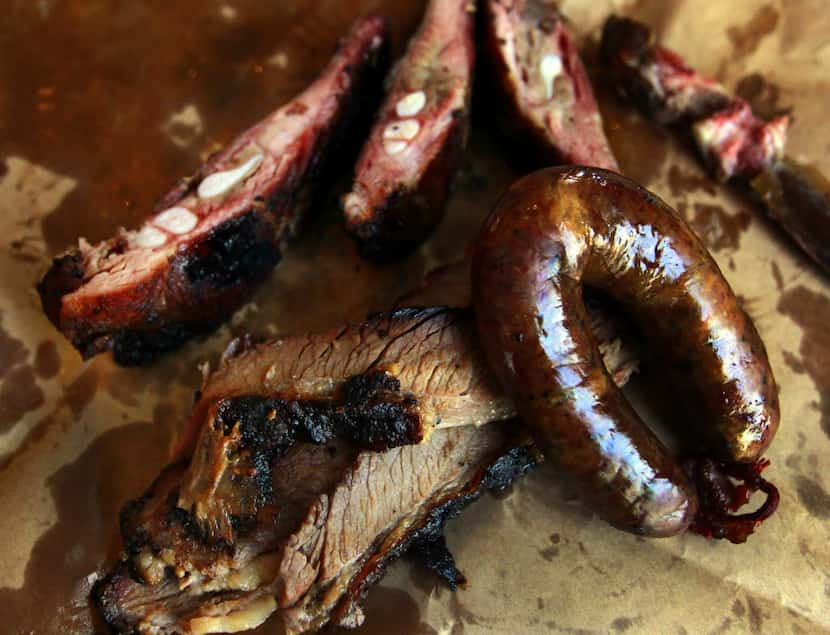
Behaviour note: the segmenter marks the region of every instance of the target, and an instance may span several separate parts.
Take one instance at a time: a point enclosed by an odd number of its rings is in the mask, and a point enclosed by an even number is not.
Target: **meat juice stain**
[[[30,354],[22,341],[12,336],[0,324],[0,433],[7,431],[26,413],[41,406],[44,401],[44,394],[36,382],[34,372],[31,366],[24,363]],[[2,319],[2,311],[0,311],[0,319]]]
[[[99,573],[115,558],[120,546],[118,535],[118,512],[126,501],[139,495],[158,473],[165,460],[170,435],[169,428],[146,423],[135,423],[108,431],[96,439],[75,462],[61,467],[46,483],[57,509],[57,521],[41,537],[32,550],[26,568],[24,586],[20,589],[0,588],[0,623],[8,633],[91,633],[98,627],[96,614],[89,603],[89,593],[94,574]]]
[[[777,308],[780,313],[789,317],[802,329],[799,351],[800,360],[793,355],[785,357],[789,367],[796,373],[807,373],[814,383],[819,396],[819,403],[815,405],[820,413],[820,422],[823,430],[830,438],[830,366],[826,363],[830,355],[830,331],[826,328],[830,318],[830,297],[799,285],[785,291],[781,295]]]
[[[62,420],[56,415],[64,406],[68,406],[73,415],[77,417],[94,397],[98,378],[98,373],[95,366],[91,366],[82,372],[65,388],[62,396],[54,405],[52,411],[34,425],[14,452],[0,456],[0,478],[14,478],[14,474],[6,473],[7,467],[13,462],[15,458],[25,453],[44,436],[49,429]]]
[[[112,235],[119,226],[135,227],[151,210],[154,202],[179,179],[193,172],[207,154],[299,92],[323,67],[353,18],[371,10],[391,16],[398,51],[405,33],[412,29],[421,11],[419,3],[374,2],[320,3],[308,0],[289,2],[235,1],[226,5],[189,0],[173,3],[67,3],[50,1],[13,3],[0,27],[0,79],[0,112],[0,161],[13,154],[78,180],[77,186],[42,224],[49,251],[55,253],[75,243],[79,235],[95,243]]]
[[[28,364],[14,368],[7,376],[0,387],[0,433],[7,431],[27,413],[40,407],[44,402],[44,396],[43,392],[36,382],[34,370]]]
[[[356,629],[350,629],[339,627],[330,627],[323,631],[333,635],[388,635],[394,633],[417,635],[436,635],[437,631],[427,624],[421,621],[419,606],[411,596],[404,591],[390,587],[376,586],[370,590],[364,604],[366,619],[363,625]]]
[[[15,366],[27,358],[28,353],[23,342],[5,331],[0,321],[0,380]],[[2,320],[3,311],[0,311],[0,320]]]
[[[35,358],[33,366],[36,375],[42,379],[50,379],[57,375],[60,370],[61,360],[55,342],[50,340],[45,340],[39,344],[35,354]]]
[[[672,165],[669,170],[668,175],[668,182],[671,193],[673,197],[685,198],[687,194],[693,193],[701,191],[713,196],[716,194],[716,188],[712,180],[706,174],[699,170],[689,171],[684,170],[676,165]]]
[[[655,124],[646,120],[629,104],[623,103],[614,91],[611,82],[603,74],[592,77],[597,102],[603,118],[605,132],[613,152],[619,163],[623,174],[647,187],[653,186],[662,169],[668,153],[669,138],[668,133]]]
[[[630,10],[630,17],[649,25],[655,35],[655,40],[660,42],[668,25],[672,23],[676,7],[680,6],[679,3],[667,2],[664,0],[637,0]]]
[[[694,231],[703,241],[711,251],[720,251],[726,249],[734,250],[738,248],[741,234],[747,230],[751,221],[751,214],[743,209],[731,216],[722,206],[716,204],[694,203],[692,208],[693,212],[688,214],[686,218]]]
[[[738,60],[748,56],[755,52],[763,39],[774,31],[779,21],[779,12],[771,5],[766,5],[759,8],[746,24],[739,26],[732,26],[727,29],[727,35],[733,47],[734,54],[730,59],[733,64]]]

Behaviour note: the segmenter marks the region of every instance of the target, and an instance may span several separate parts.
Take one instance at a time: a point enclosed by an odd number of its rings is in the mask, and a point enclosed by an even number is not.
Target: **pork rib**
[[[611,16],[603,28],[602,54],[620,92],[635,103],[649,116],[662,124],[679,123],[691,126],[698,150],[720,179],[725,180],[736,176],[751,179],[766,167],[775,164],[783,153],[789,117],[781,116],[767,122],[755,116],[745,100],[729,95],[719,83],[696,72],[675,52],[653,43],[651,31],[644,25],[633,20]]]
[[[733,180],[745,186],[755,199],[763,203],[769,216],[826,272],[830,272],[830,181],[815,166],[784,156],[789,117],[784,115],[765,121],[755,115],[746,101],[729,95],[721,85],[690,68],[678,54],[655,43],[649,27],[633,20],[611,16],[603,28],[602,53],[612,78],[621,94],[632,101],[647,115],[662,123],[675,123],[690,128],[699,153],[716,176],[723,181]]]
[[[393,70],[386,97],[356,166],[353,189],[342,198],[346,227],[365,257],[378,261],[402,258],[418,246],[441,220],[454,178],[460,167],[468,132],[468,117],[475,49],[473,36],[475,3],[470,0],[430,0],[420,28],[410,41],[406,53]]]
[[[184,455],[192,457],[168,468],[142,498],[126,506],[121,516],[126,555],[94,593],[108,623],[124,633],[198,633],[241,630],[255,626],[276,610],[291,633],[317,628],[328,622],[355,626],[362,620],[358,602],[368,587],[380,577],[387,563],[411,547],[429,545],[420,552],[442,556],[436,565],[453,585],[459,578],[440,534],[445,519],[490,487],[502,487],[536,463],[536,452],[511,420],[515,412],[487,371],[468,309],[408,308],[319,334],[293,337],[253,346],[243,340],[232,343],[219,368],[206,379],[193,413]],[[630,360],[612,345],[605,360],[614,376],[623,382],[631,372]],[[597,331],[598,338],[617,337],[613,327]]]
[[[520,149],[522,160],[531,163],[548,164],[552,161],[593,166],[620,171],[607,141],[591,85],[572,36],[562,16],[552,3],[541,0],[484,0],[483,36],[489,80],[498,103],[496,110],[501,127],[510,141]]]
[[[387,47],[387,25],[383,18],[369,17],[356,22],[319,78],[301,94],[235,139],[196,172],[163,197],[140,230],[124,232],[94,247],[85,242],[57,258],[38,286],[45,312],[58,329],[64,333],[85,358],[111,348],[119,364],[139,364],[193,336],[213,329],[239,307],[278,261],[285,242],[294,235],[312,205],[314,193],[325,189],[327,162],[354,123],[356,117],[370,109],[371,97],[379,92]]]

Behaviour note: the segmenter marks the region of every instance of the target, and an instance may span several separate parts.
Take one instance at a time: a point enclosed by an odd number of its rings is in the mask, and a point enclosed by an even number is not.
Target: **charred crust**
[[[280,256],[275,244],[271,223],[266,222],[260,214],[250,211],[242,215],[229,219],[217,226],[202,240],[191,248],[188,253],[177,257],[172,264],[173,269],[181,268],[188,282],[195,287],[200,288],[224,289],[248,281],[253,282],[261,279],[278,261]]]
[[[85,272],[83,255],[79,249],[72,249],[54,259],[50,268],[36,287],[40,297],[43,309],[50,321],[59,329],[61,325],[61,309],[63,296],[73,292],[82,285]]]
[[[440,579],[453,591],[466,584],[466,578],[457,568],[455,559],[446,542],[442,527],[437,533],[424,532],[413,539],[412,543],[406,555],[411,556],[419,561],[430,571]]]
[[[216,323],[212,321],[205,321],[197,327],[183,324],[176,324],[162,327],[151,331],[125,330],[119,331],[110,336],[108,345],[112,350],[114,359],[120,366],[138,366],[147,364],[163,353],[176,349],[183,343],[197,334],[206,333],[215,328]],[[88,358],[90,354],[85,352],[84,356]],[[148,322],[152,324],[151,318]]]
[[[191,337],[212,331],[247,300],[255,287],[262,282],[279,259],[282,244],[296,233],[316,199],[329,189],[319,185],[328,182],[340,160],[351,160],[381,93],[381,77],[388,65],[389,49],[386,21],[375,29],[381,38],[381,45],[366,44],[359,63],[351,64],[343,72],[350,77],[349,87],[342,89],[338,111],[327,128],[317,135],[306,170],[294,174],[267,197],[258,196],[249,210],[221,223],[206,236],[191,244],[183,245],[154,284],[132,290],[135,304],[140,305],[139,321],[118,323],[118,315],[103,323],[83,316],[73,320],[61,320],[62,298],[82,287],[85,275],[83,254],[77,249],[55,260],[52,267],[37,287],[47,316],[71,341],[85,358],[113,348],[116,362],[126,365],[145,364],[159,354],[174,349]],[[182,180],[158,202],[156,211],[174,204],[193,189],[211,163],[212,157],[190,177]],[[348,152],[334,151],[333,144],[353,141],[355,147]],[[114,242],[122,250],[125,244]]]
[[[493,491],[502,491],[509,487],[515,479],[525,475],[540,463],[540,455],[534,447],[528,444],[524,444],[514,448],[509,452],[498,458],[487,470],[482,481],[482,488]]]
[[[652,35],[650,29],[638,21],[611,15],[606,21],[603,27],[601,43],[601,52],[606,62],[636,66],[647,58],[652,48]]]
[[[236,498],[245,501],[245,506],[229,518],[233,531],[225,537],[232,542],[235,536],[245,532],[255,520],[259,511],[273,501],[273,465],[296,443],[326,444],[336,439],[349,441],[357,447],[380,451],[393,447],[420,442],[423,437],[423,425],[416,400],[401,393],[398,379],[382,371],[374,371],[348,379],[332,398],[324,399],[292,399],[257,396],[241,396],[219,402],[212,424],[215,432],[228,438],[226,457],[234,465],[233,488]],[[209,536],[187,531],[203,542],[216,542]],[[176,499],[171,505],[191,518],[190,511],[179,510]]]
[[[731,100],[726,94],[713,90],[702,89],[696,92],[682,109],[672,105],[667,97],[656,90],[651,80],[645,77],[647,67],[654,67],[657,63],[653,34],[647,26],[635,20],[610,16],[602,28],[601,55],[620,94],[635,105],[648,117],[663,125],[670,124],[707,117],[728,106]]]
[[[517,440],[506,444],[499,454],[495,453],[489,466],[464,484],[460,490],[442,500],[422,518],[417,527],[401,539],[391,549],[371,558],[331,614],[331,620],[334,624],[363,597],[370,586],[383,575],[388,564],[407,551],[426,562],[428,567],[442,578],[453,588],[464,583],[464,579],[455,566],[454,559],[446,546],[443,531],[446,521],[456,515],[488,489],[502,489],[535,466],[538,456],[531,446]],[[178,490],[176,480],[186,468],[182,463],[166,468],[149,489],[146,494],[126,507],[122,513],[122,529],[129,544],[131,531],[133,540],[125,558],[118,563],[110,574],[95,584],[92,591],[92,600],[109,626],[119,632],[133,632],[138,622],[137,616],[131,612],[129,598],[143,582],[131,566],[131,562],[142,549],[151,548],[158,555],[158,550],[135,524],[144,507],[159,499],[164,509],[158,529],[164,530],[171,522],[186,526],[191,523],[185,510],[178,510],[175,518],[171,518],[169,511],[174,505]],[[382,389],[393,388],[394,384],[388,379],[378,378],[368,382]],[[354,394],[364,394],[366,386],[353,387]],[[169,570],[166,584],[176,583]],[[156,511],[150,510],[154,518]],[[197,531],[194,526],[189,531]]]
[[[119,522],[121,534],[124,540],[125,552],[131,555],[135,555],[143,548],[150,545],[150,538],[145,527],[143,527],[141,517],[148,504],[158,497],[166,490],[165,486],[169,480],[180,478],[187,468],[187,464],[183,461],[166,466],[142,496],[127,502],[122,509],[119,515]],[[165,503],[169,504],[171,500],[175,504],[176,493],[179,489],[175,488],[168,492]]]
[[[639,22],[626,18],[610,16],[603,27],[601,42],[601,54],[620,94],[633,103],[651,118],[671,118],[670,113],[663,113],[665,107],[663,97],[657,94],[652,86],[640,76],[642,65],[652,64],[652,35],[650,29]]]
[[[415,399],[401,394],[399,381],[389,373],[375,371],[347,379],[333,400],[290,400],[257,396],[245,396],[223,401],[219,406],[216,421],[226,435],[236,428],[240,436],[240,447],[280,453],[297,442],[324,444],[335,438],[350,440],[361,446],[378,451],[421,441],[420,417]]]
[[[357,244],[359,253],[365,259],[380,265],[402,259],[412,253],[437,225],[441,212],[424,205],[425,201],[417,194],[417,189],[410,191],[396,190],[385,200],[374,208],[370,220],[348,227],[348,233]]]

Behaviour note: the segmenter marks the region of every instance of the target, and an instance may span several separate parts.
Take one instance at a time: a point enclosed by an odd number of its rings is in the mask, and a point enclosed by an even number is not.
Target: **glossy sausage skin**
[[[575,478],[585,495],[612,524],[635,533],[662,537],[684,531],[695,516],[698,496],[675,458],[644,424],[608,375],[588,327],[582,296],[583,282],[611,294],[634,316],[677,384],[688,391],[703,413],[697,432],[712,455],[726,461],[753,462],[765,451],[778,425],[777,390],[762,341],[711,256],[677,214],[655,196],[622,176],[605,170],[570,166],[543,170],[519,180],[508,190],[489,217],[477,241],[473,264],[473,304],[487,360],[515,401],[522,419],[533,428],[545,452]]]

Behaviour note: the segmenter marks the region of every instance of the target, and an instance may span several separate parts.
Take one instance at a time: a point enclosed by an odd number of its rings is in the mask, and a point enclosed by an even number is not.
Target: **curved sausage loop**
[[[777,391],[761,339],[710,255],[684,222],[664,202],[628,179],[606,170],[570,166],[539,171],[516,182],[501,199],[485,224],[475,247],[473,266],[473,300],[479,331],[489,363],[514,401],[523,420],[533,428],[545,452],[573,476],[585,495],[612,524],[640,535],[665,536],[685,531],[698,515],[699,497],[706,503],[717,498],[696,490],[679,463],[649,430],[607,374],[588,325],[582,297],[583,283],[607,292],[630,312],[668,363],[666,370],[685,390],[705,422],[698,432],[710,453],[723,462],[755,463],[769,444],[778,425]],[[719,517],[706,508],[700,514],[715,520]]]

